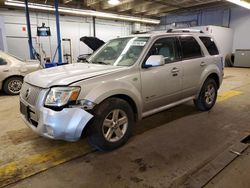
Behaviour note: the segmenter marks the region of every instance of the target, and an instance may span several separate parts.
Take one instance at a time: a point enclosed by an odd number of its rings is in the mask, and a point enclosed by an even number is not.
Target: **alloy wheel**
[[[103,124],[102,129],[103,134],[106,140],[110,142],[116,142],[120,140],[125,134],[127,130],[128,126],[128,118],[126,114],[123,110],[117,109],[115,109],[108,114],[104,120]]]
[[[22,81],[20,80],[11,80],[8,85],[8,89],[10,92],[14,94],[18,94],[20,92],[22,85]]]
[[[209,84],[206,89],[205,92],[205,100],[208,105],[210,105],[214,102],[216,94],[216,90],[213,84]]]

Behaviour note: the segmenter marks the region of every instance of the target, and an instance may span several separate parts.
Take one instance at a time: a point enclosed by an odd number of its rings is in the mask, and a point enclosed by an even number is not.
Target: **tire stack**
[[[233,53],[232,54],[228,54],[225,58],[225,66],[228,67],[233,67],[234,65],[234,61],[235,57]]]

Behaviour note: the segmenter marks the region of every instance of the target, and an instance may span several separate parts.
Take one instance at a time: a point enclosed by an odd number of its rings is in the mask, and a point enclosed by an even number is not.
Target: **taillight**
[[[222,70],[224,70],[225,64],[224,57],[220,57],[221,61],[220,59],[220,65],[221,63]]]

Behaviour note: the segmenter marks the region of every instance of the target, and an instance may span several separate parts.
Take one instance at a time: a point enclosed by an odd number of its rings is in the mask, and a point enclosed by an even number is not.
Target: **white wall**
[[[187,21],[196,20],[199,26],[210,25],[214,25],[226,27],[230,27],[233,31],[233,43],[232,47],[233,53],[237,49],[250,49],[250,10],[236,5],[235,6],[231,5],[231,6],[220,7],[216,8],[206,8],[199,10],[173,14],[169,14],[166,16],[162,17],[160,27],[157,28],[161,30],[166,30],[172,27],[171,23],[178,22],[183,22]]]
[[[27,33],[26,20],[24,11],[11,11],[3,9],[0,9],[0,17],[4,17],[4,24],[6,32],[6,36],[8,49],[8,52],[18,56],[25,59],[29,59],[29,53]],[[57,46],[56,29],[55,18],[54,14],[39,13],[35,13],[31,12],[30,14],[32,35],[33,41],[33,45],[38,52],[41,53],[43,49],[48,57],[53,57]],[[83,36],[93,36],[93,29],[92,20],[90,17],[60,16],[60,20],[61,38],[69,38],[72,40],[72,44],[73,58],[76,59],[79,54],[84,54],[91,53],[91,50],[84,44],[78,40]],[[96,19],[96,36],[106,42],[106,41],[119,36],[122,36],[131,34],[132,28],[131,23],[127,22],[104,20]],[[37,26],[41,26],[43,22],[45,25],[50,27],[52,36],[50,37],[36,37],[36,30]],[[67,43],[62,43],[62,48],[68,48]],[[23,31],[23,28],[26,28],[26,31]]]
[[[235,51],[235,49],[250,49],[250,10],[248,9],[238,7],[236,8],[232,8],[231,15],[231,22],[230,26],[233,30],[234,32],[233,47],[233,51]]]
[[[5,31],[4,21],[4,17],[1,17],[0,15],[0,50],[5,51],[7,51],[7,45]]]

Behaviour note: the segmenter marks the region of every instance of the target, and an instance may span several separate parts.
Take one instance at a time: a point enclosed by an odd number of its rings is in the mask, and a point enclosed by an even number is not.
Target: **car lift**
[[[58,55],[58,59],[57,64],[62,64],[62,53],[61,44],[60,27],[59,17],[58,4],[59,6],[58,0],[56,0],[54,1],[55,11],[56,22],[57,36],[57,48],[55,54],[57,53]],[[32,43],[32,39],[30,19],[28,3],[28,0],[25,0],[25,9],[27,26],[28,38],[29,47],[30,57],[31,59],[35,59],[35,56],[36,52],[34,48]],[[52,63],[54,61],[54,57],[53,59]]]

